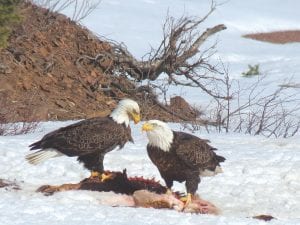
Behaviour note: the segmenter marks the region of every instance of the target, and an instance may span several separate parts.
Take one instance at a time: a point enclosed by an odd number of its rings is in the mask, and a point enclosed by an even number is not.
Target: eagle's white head
[[[162,150],[167,152],[170,148],[173,141],[173,132],[167,124],[161,121],[157,120],[150,120],[143,124],[142,129],[142,130],[147,132],[147,136],[149,140],[149,144],[153,146],[158,147]]]
[[[132,120],[137,124],[140,120],[140,109],[138,103],[133,100],[129,99],[124,99],[120,101],[119,102],[117,106],[112,112],[110,115],[111,118],[116,122],[120,124],[125,123],[126,127],[127,126],[129,125],[129,121]]]

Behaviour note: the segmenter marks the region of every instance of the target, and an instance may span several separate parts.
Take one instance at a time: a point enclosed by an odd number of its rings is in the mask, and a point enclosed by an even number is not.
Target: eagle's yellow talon
[[[185,207],[192,202],[192,194],[188,193],[187,196],[181,197],[180,200],[185,203],[185,206],[183,207]]]
[[[101,173],[97,171],[91,171],[90,179],[91,178],[100,177],[101,179]]]
[[[180,196],[180,201],[185,202],[187,201],[187,196],[182,196],[181,198]]]
[[[102,173],[100,177],[102,183],[103,182],[107,180],[113,179],[114,178],[114,174],[112,173]]]
[[[101,172],[103,173],[96,171],[91,171],[91,174],[89,178],[93,179],[96,178],[100,179],[101,182],[105,182],[106,181],[114,178],[116,176],[112,173],[108,172]]]

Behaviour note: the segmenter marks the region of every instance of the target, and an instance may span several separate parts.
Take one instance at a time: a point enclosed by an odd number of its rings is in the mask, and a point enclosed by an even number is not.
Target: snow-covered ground
[[[41,130],[32,134],[9,137],[0,137],[0,163],[1,178],[17,181],[21,186],[22,190],[17,191],[0,189],[0,224],[6,225],[17,224],[155,224],[265,224],[249,217],[261,214],[267,214],[276,217],[270,224],[300,224],[300,218],[300,139],[295,137],[288,139],[268,139],[237,134],[199,133],[195,134],[212,140],[212,145],[218,148],[218,154],[225,156],[227,160],[223,165],[224,173],[213,177],[203,178],[199,186],[198,193],[205,199],[210,201],[218,206],[222,210],[221,216],[184,214],[169,210],[161,210],[137,208],[112,207],[101,204],[107,194],[85,191],[71,191],[60,193],[47,197],[35,192],[38,187],[45,184],[59,184],[73,182],[78,182],[89,175],[88,171],[73,158],[64,157],[51,159],[37,166],[29,165],[23,158],[28,152],[28,145],[50,131],[72,122],[48,122],[42,124]],[[143,176],[147,178],[154,177],[163,184],[158,171],[149,160],[145,148],[147,141],[146,135],[141,133],[141,125],[132,125],[135,144],[127,144],[123,150],[110,152],[105,159],[105,168],[119,171],[126,168],[129,176]],[[175,183],[174,190],[185,191],[184,184]],[[172,124],[173,129],[181,129],[178,125]]]
[[[221,216],[185,214],[173,211],[138,208],[112,207],[101,204],[106,194],[86,191],[70,191],[47,197],[34,191],[42,184],[59,184],[79,181],[88,176],[89,172],[73,158],[64,157],[52,159],[37,166],[32,166],[25,161],[24,157],[28,152],[28,145],[42,137],[45,133],[73,122],[44,122],[38,132],[25,135],[0,137],[0,178],[14,180],[21,185],[22,191],[0,189],[0,225],[25,224],[134,224],[206,224],[211,225],[222,224],[300,224],[300,135],[286,139],[269,139],[259,136],[251,136],[233,133],[228,134],[206,133],[203,129],[194,134],[210,139],[213,146],[217,147],[220,154],[228,158],[223,165],[224,174],[202,179],[198,192],[203,198],[217,205],[222,211]],[[208,20],[206,26],[223,23],[229,28],[216,35],[218,55],[229,67],[230,77],[241,79],[240,74],[246,70],[248,64],[259,64],[262,70],[268,72],[268,83],[272,89],[290,75],[294,75],[295,83],[300,81],[300,43],[278,45],[241,38],[241,34],[284,29],[300,29],[300,1],[294,0],[283,1],[279,0],[229,0],[224,2]],[[83,21],[84,25],[99,34],[126,44],[131,52],[137,57],[144,55],[149,49],[150,45],[154,47],[159,43],[161,36],[161,28],[168,10],[170,15],[178,17],[184,14],[201,16],[208,11],[210,1],[188,0],[126,0],[103,0],[96,11]],[[126,167],[129,176],[143,176],[149,178],[155,177],[163,183],[156,168],[152,165],[145,151],[147,140],[145,134],[141,133],[141,125],[132,125],[135,144],[127,144],[123,150],[110,152],[105,159],[105,168],[112,170],[121,170]],[[196,91],[174,89],[174,94],[182,94],[190,100],[198,103],[204,100]],[[268,214],[278,218],[268,223],[250,218],[259,214]],[[174,189],[184,191],[184,184],[175,183]],[[180,129],[179,124],[172,124],[173,129]]]

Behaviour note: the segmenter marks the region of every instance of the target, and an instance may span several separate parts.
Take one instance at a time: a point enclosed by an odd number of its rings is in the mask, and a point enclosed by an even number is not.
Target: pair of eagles
[[[40,140],[30,145],[31,150],[39,150],[27,155],[26,158],[31,164],[37,164],[50,158],[65,155],[72,157],[78,157],[78,161],[82,162],[87,169],[91,171],[91,177],[98,177],[103,181],[110,178],[110,173],[104,172],[103,163],[105,154],[117,147],[122,148],[129,141],[133,142],[129,121],[132,120],[137,124],[140,120],[140,112],[139,105],[134,101],[130,99],[124,99],[119,102],[117,106],[109,116],[87,119],[56,130],[47,134]],[[157,167],[169,190],[171,189],[174,181],[185,182],[187,192],[188,202],[190,202],[197,189],[200,182],[200,176],[211,175],[222,172],[219,163],[224,161],[225,158],[216,154],[214,148],[208,144],[208,140],[201,139],[191,134],[171,130],[166,123],[158,120],[149,120],[143,124],[142,130],[146,131],[149,141],[146,149],[151,160]]]

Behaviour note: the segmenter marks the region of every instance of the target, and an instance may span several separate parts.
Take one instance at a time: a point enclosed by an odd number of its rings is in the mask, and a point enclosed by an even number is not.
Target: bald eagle
[[[200,182],[200,176],[211,176],[222,171],[219,163],[225,161],[225,158],[216,154],[214,148],[208,144],[208,140],[201,139],[193,135],[183,132],[179,132],[171,130],[166,123],[158,120],[150,120],[142,125],[142,130],[147,132],[147,136],[149,140],[147,147],[147,151],[151,161],[155,164],[159,171],[167,186],[170,190],[173,185],[173,181],[185,182],[187,194],[186,205],[188,205],[191,201],[193,196],[197,190]]]
[[[39,150],[26,156],[27,161],[32,164],[37,164],[50,158],[65,155],[71,157],[76,156],[79,162],[82,162],[87,169],[91,171],[91,177],[98,177],[103,180],[109,177],[108,173],[104,173],[103,161],[106,153],[111,151],[117,147],[122,148],[128,141],[133,142],[129,122],[131,119],[137,124],[140,120],[140,109],[138,103],[130,99],[122,99],[108,117],[99,117],[87,119],[56,130],[47,134],[40,140],[30,145],[30,150]]]

